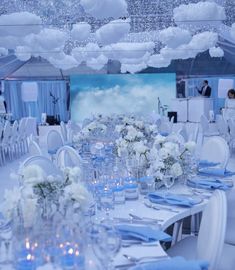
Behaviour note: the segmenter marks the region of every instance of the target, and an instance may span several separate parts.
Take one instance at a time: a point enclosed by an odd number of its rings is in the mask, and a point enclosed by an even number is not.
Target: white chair
[[[22,118],[19,123],[19,127],[18,130],[19,132],[18,141],[20,145],[20,148],[21,154],[25,154],[27,151],[28,146],[27,145],[27,137],[26,130],[27,118]]]
[[[32,139],[29,143],[29,152],[30,156],[39,156],[43,155],[40,147],[37,142],[36,142],[33,140]]]
[[[32,165],[37,165],[41,167],[43,169],[47,176],[50,175],[56,176],[57,175],[61,176],[62,175],[61,171],[57,168],[51,160],[43,156],[33,156],[28,158],[21,164],[21,168],[26,167]]]
[[[201,149],[200,150],[200,160],[207,160],[211,162],[219,163],[218,167],[222,169],[225,169],[227,166],[229,159],[230,156],[229,147],[226,141],[221,137],[217,136],[213,136],[208,138],[204,141]]]
[[[1,147],[3,154],[3,162],[5,163],[7,157],[8,157],[10,161],[12,159],[11,152],[10,140],[11,136],[11,125],[9,121],[6,121],[4,126],[2,138]]]
[[[197,124],[195,124],[188,134],[188,141],[193,141],[197,143],[198,139],[199,129],[199,125]]]
[[[209,122],[205,115],[203,115],[200,117],[200,121],[202,132],[203,139],[205,137],[214,136],[218,136],[219,134],[219,132],[217,131],[211,131],[210,128]]]
[[[62,120],[60,123],[61,132],[64,143],[64,145],[67,141],[68,140],[67,135],[67,129],[65,124]]]
[[[218,264],[220,263],[223,247],[225,236],[227,213],[227,204],[225,192],[220,190],[216,190],[213,195],[204,209],[199,232],[198,237],[194,236],[190,236],[177,243],[166,252],[171,256],[182,256],[188,259],[195,259],[204,260],[208,261],[210,265],[208,270],[223,270],[218,268]]]
[[[184,139],[185,142],[189,141],[188,140],[188,136],[185,126],[182,127],[182,128],[178,130],[177,134],[181,135]]]
[[[69,146],[63,146],[57,151],[55,161],[58,168],[72,167],[76,166],[78,167],[82,167],[82,160],[80,156],[75,149]]]
[[[47,149],[48,153],[52,158],[53,161],[55,155],[59,148],[63,146],[63,140],[60,134],[57,130],[50,130],[47,135]]]

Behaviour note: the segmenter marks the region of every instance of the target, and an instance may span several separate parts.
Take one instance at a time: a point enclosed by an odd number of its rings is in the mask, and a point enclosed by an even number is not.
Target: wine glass
[[[166,197],[169,193],[169,189],[174,185],[175,180],[173,176],[169,174],[165,174],[163,178],[163,182],[166,188],[166,192],[165,195]]]
[[[121,245],[121,239],[114,227],[105,225],[94,225],[93,228],[92,233],[92,237],[93,243],[92,247],[95,254],[105,269],[109,270],[113,270],[114,269],[113,264],[113,259],[120,249]]]

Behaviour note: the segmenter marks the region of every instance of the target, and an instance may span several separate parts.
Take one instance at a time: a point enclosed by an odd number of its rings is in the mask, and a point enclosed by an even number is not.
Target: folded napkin
[[[200,200],[197,198],[192,198],[188,196],[173,194],[167,194],[165,195],[159,192],[155,192],[153,193],[149,193],[148,196],[149,200],[153,203],[165,204],[182,206],[187,207],[191,207],[201,202],[201,198]]]
[[[169,135],[169,132],[160,132],[160,135],[166,137]]]
[[[192,260],[188,261],[186,260],[182,257],[173,257],[173,258],[162,260],[157,261],[138,265],[131,268],[129,269],[132,270],[207,270],[209,265],[208,262],[204,261],[200,261]]]
[[[220,164],[219,162],[215,163],[217,162],[213,162],[206,160],[200,160],[198,166],[199,164],[199,168],[210,167],[216,166]]]
[[[207,179],[193,178],[195,179],[188,180],[187,183],[190,186],[194,188],[211,189],[216,189],[227,190],[233,186],[233,183],[226,183],[217,179]]]
[[[122,239],[127,240],[138,240],[146,242],[157,241],[167,241],[165,242],[171,241],[171,236],[157,229],[154,229],[149,226],[139,226],[124,224],[120,224],[115,226],[115,228],[120,232]]]
[[[199,169],[199,173],[197,174],[202,175],[208,175],[206,176],[210,175],[215,176],[226,177],[235,175],[235,172],[232,172],[225,169],[213,167],[209,168],[203,168]]]

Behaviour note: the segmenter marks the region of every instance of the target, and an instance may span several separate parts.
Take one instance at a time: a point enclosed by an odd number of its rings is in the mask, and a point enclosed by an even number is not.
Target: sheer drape
[[[40,122],[42,112],[48,115],[59,115],[60,120],[64,121],[68,121],[67,98],[66,81],[37,81],[38,85],[38,98],[37,102],[23,102],[21,96],[21,89],[22,81],[5,81],[5,89],[4,93],[5,99],[7,103],[8,112],[12,113],[13,120],[28,116],[36,117],[39,122]],[[53,104],[53,100],[52,95],[59,101],[55,104]]]

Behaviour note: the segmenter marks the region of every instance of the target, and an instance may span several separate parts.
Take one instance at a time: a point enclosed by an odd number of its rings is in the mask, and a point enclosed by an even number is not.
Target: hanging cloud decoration
[[[84,61],[88,61],[94,58],[98,58],[99,57],[101,53],[100,51],[100,47],[95,43],[88,43],[86,46],[82,47],[77,47],[72,50],[72,55],[76,60],[78,63],[82,63]]]
[[[68,36],[65,32],[58,29],[46,28],[44,28],[40,33],[36,34],[31,34],[25,37],[24,39],[25,45],[29,46],[27,47],[32,47],[32,51],[41,51],[48,50],[63,49],[64,45],[68,38]]]
[[[188,43],[192,38],[192,37],[191,33],[187,30],[183,29],[179,27],[169,27],[167,28],[162,30],[159,34],[159,40],[164,44],[171,48],[175,48],[182,44]]]
[[[171,61],[171,59],[165,57],[165,58],[160,54],[155,54],[151,56],[150,57],[148,63],[147,61],[148,66],[157,68],[168,67],[170,65]]]
[[[111,18],[109,17],[118,18],[123,16],[127,16],[128,12],[127,11],[127,4],[125,0],[81,0],[80,3],[84,9],[86,13],[87,13],[98,19]]]
[[[0,27],[0,36],[6,36],[23,37],[27,35],[32,33],[36,34],[40,32],[41,28],[42,21],[40,17],[32,13],[26,12],[15,12],[17,13],[13,13],[5,15],[1,15],[0,18],[0,25],[2,25],[5,27]]]
[[[99,56],[100,57],[88,59],[86,62],[87,66],[95,70],[99,70],[103,68],[107,63],[108,62],[108,58],[106,57],[102,54]]]
[[[129,73],[133,74],[142,70],[146,68],[147,68],[147,64],[144,62],[143,62],[139,64],[122,64],[121,67],[121,73],[125,73],[129,72]]]
[[[75,58],[62,52],[61,53],[51,56],[48,59],[49,62],[57,68],[65,70],[73,68],[78,66],[78,62],[75,59]]]
[[[208,27],[219,25],[222,21],[226,19],[225,8],[213,2],[211,2],[207,1],[203,2],[202,1],[197,3],[192,3],[185,5],[186,4],[181,5],[178,7],[174,8],[173,13],[173,17],[176,24],[184,28],[189,28],[189,30],[196,30],[202,28],[204,29]]]
[[[118,19],[120,20],[116,20],[112,21],[105,25],[101,27],[96,31],[96,35],[97,41],[103,45],[107,45],[109,44],[118,42],[122,38],[127,34],[129,33],[130,29],[130,19],[125,19],[127,20]]]
[[[22,61],[28,61],[31,57],[31,48],[26,46],[17,46],[15,50],[15,54],[18,59]]]
[[[224,55],[224,53],[223,49],[222,49],[219,47],[213,47],[209,49],[209,53],[211,57],[223,57]]]
[[[122,42],[124,43],[118,43],[109,45],[102,48],[102,50],[104,53],[104,55],[110,59],[115,60],[120,60],[124,58],[127,59],[134,59],[144,57],[147,51],[148,52],[153,52],[153,51],[155,47],[155,43],[153,42],[133,43],[128,43]]]
[[[84,41],[89,37],[91,30],[91,26],[87,23],[85,23],[81,22],[83,23],[78,23],[74,25],[73,26],[72,30],[71,31],[71,36],[73,40],[80,41]]]

